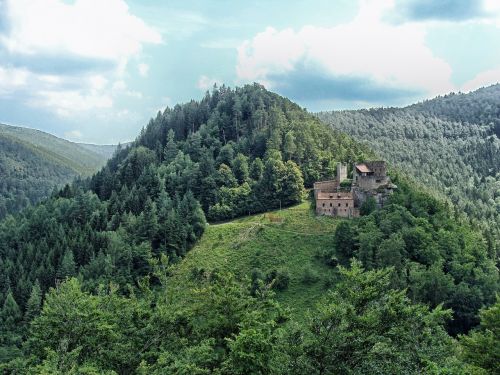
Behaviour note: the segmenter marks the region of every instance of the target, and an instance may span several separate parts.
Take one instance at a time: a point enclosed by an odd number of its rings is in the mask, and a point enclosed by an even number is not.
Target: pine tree
[[[249,177],[249,173],[248,158],[244,155],[240,153],[238,153],[238,154],[232,162],[232,170],[239,183],[240,184],[244,183],[248,178]]]
[[[144,210],[139,217],[138,229],[139,233],[139,238],[144,241],[151,241],[155,236],[157,232],[158,228],[157,215],[157,210],[156,205],[148,195],[145,205]]]
[[[72,250],[69,249],[65,251],[65,252],[56,275],[58,279],[65,279],[74,276],[76,273],[76,266],[73,253]]]
[[[173,161],[175,158],[177,154],[178,150],[175,140],[175,134],[173,130],[174,129],[170,129],[168,133],[167,139],[167,143],[164,150],[164,162],[167,164]]]
[[[2,310],[0,315],[1,321],[3,328],[7,331],[11,331],[15,329],[20,320],[22,316],[20,308],[15,300],[11,290],[9,290],[6,298],[4,302]]]
[[[42,294],[39,282],[36,280],[32,288],[31,293],[26,305],[26,310],[24,316],[24,321],[27,323],[31,322],[40,312],[42,300]]]

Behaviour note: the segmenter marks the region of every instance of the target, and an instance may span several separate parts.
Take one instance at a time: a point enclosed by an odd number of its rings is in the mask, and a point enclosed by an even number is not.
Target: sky
[[[406,105],[453,91],[468,92],[500,81],[500,0],[280,0],[266,1],[212,0],[157,1],[147,0],[0,0],[0,122],[39,129],[76,142],[108,144],[133,140],[139,132],[158,111],[192,99],[199,100],[214,84],[234,86],[257,82],[313,111]]]

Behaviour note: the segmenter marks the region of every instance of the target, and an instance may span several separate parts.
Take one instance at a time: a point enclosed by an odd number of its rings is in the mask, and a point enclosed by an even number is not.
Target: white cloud
[[[125,95],[131,97],[133,97],[139,99],[143,97],[142,93],[137,91],[129,90],[126,84],[123,80],[119,80],[114,82],[112,88],[112,92],[113,96],[121,95]]]
[[[29,74],[27,70],[23,69],[4,67],[0,66],[0,95],[5,95],[22,87],[26,85],[28,80]]]
[[[489,70],[482,72],[477,75],[472,79],[463,84],[461,90],[463,92],[467,92],[475,90],[479,88],[491,85],[491,84],[500,83],[500,67],[498,68]]]
[[[84,57],[111,60],[119,62],[139,53],[143,43],[157,44],[162,42],[161,35],[143,22],[140,18],[130,14],[127,4],[122,0],[77,0],[71,4],[58,0],[6,0],[6,17],[10,26],[10,32],[1,38],[1,42],[12,52],[34,55],[38,53],[66,53]]]
[[[95,92],[82,93],[81,91],[73,90],[47,90],[38,92],[36,96],[31,101],[31,105],[44,108],[49,108],[54,111],[60,116],[65,117],[69,116],[77,112],[83,112],[91,110],[100,109],[111,108],[113,104],[113,100],[112,97],[105,93]]]
[[[8,26],[0,36],[0,45],[7,52],[6,56],[19,57],[30,62],[57,56],[58,61],[67,58],[68,64],[84,64],[88,61],[104,61],[104,64],[97,63],[92,69],[76,72],[64,69],[49,74],[39,73],[35,70],[0,67],[0,95],[18,92],[25,100],[28,105],[44,108],[61,116],[69,116],[74,113],[91,112],[98,117],[97,110],[110,109],[118,96],[122,95],[142,99],[142,93],[128,89],[123,79],[128,61],[140,53],[144,44],[162,44],[161,34],[131,13],[124,0],[77,0],[69,3],[63,0],[4,0],[0,22]],[[149,66],[145,64],[138,64],[140,75],[147,75]]]
[[[218,78],[209,77],[205,75],[201,75],[197,83],[197,87],[201,90],[205,90],[203,91],[210,90],[214,85],[215,84],[220,85],[221,80],[217,79]]]
[[[425,43],[425,25],[415,23],[396,25],[384,23],[383,16],[393,5],[393,1],[362,1],[359,13],[351,22],[330,27],[305,26],[297,31],[291,29],[277,30],[270,27],[258,34],[251,40],[245,41],[238,49],[237,75],[240,81],[248,82],[256,81],[272,87],[274,76],[292,72],[299,64],[320,69],[331,76],[342,77],[361,77],[373,80],[377,84],[389,87],[411,89],[422,91],[427,95],[441,94],[452,90],[451,77],[452,70],[446,61],[434,55],[431,50]]]
[[[497,0],[484,0],[483,3],[484,4],[484,8],[487,14],[491,15],[497,27],[500,27],[500,2]],[[486,20],[486,23],[490,23],[490,20]]]
[[[147,77],[150,69],[149,65],[144,63],[140,63],[139,65],[138,63],[138,70],[139,74],[143,77]]]

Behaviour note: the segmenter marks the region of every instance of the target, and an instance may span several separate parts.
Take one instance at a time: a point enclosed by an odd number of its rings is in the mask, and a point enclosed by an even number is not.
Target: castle
[[[323,215],[350,218],[359,216],[361,206],[369,197],[373,197],[378,207],[381,207],[396,186],[392,184],[387,174],[385,161],[368,161],[353,165],[353,173],[352,181],[347,178],[347,166],[338,162],[336,176],[335,180],[322,181],[314,183],[314,195],[316,203],[316,214]]]

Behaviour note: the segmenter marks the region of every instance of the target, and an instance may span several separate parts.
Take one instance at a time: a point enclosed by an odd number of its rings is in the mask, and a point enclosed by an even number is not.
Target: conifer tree
[[[0,316],[1,318],[2,325],[6,331],[13,331],[20,320],[22,316],[21,311],[13,295],[11,290],[9,290],[5,299]]]
[[[42,294],[39,282],[40,281],[36,280],[32,288],[31,293],[26,305],[26,310],[24,316],[24,321],[27,323],[32,321],[40,312],[42,300]]]
[[[65,279],[74,276],[76,273],[76,266],[74,258],[73,251],[69,249],[65,251],[65,252],[56,275],[58,279]]]
[[[178,151],[177,145],[175,141],[175,134],[173,130],[174,129],[170,129],[167,136],[167,143],[164,150],[164,160],[167,164],[171,162],[175,159],[176,156]]]

